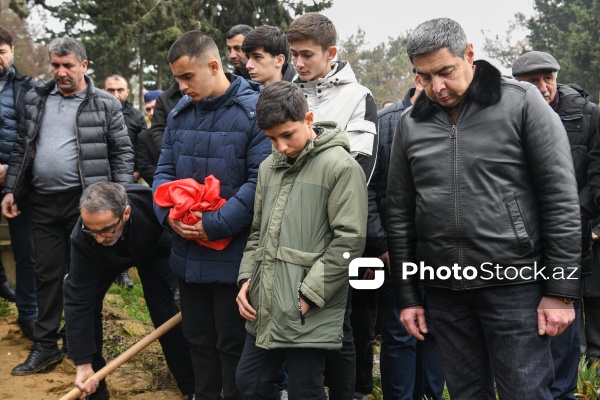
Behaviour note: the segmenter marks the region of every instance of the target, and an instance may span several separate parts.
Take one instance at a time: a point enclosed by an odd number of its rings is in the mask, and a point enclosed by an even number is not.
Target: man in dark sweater
[[[94,373],[106,365],[102,352],[103,339],[102,328],[102,311],[104,295],[117,275],[133,266],[137,266],[144,290],[144,296],[155,327],[160,326],[178,312],[168,281],[171,235],[165,231],[154,215],[151,189],[141,185],[122,185],[110,182],[100,182],[90,186],[83,192],[79,204],[81,215],[71,235],[71,269],[64,283],[65,315],[68,327],[69,357],[73,359],[77,369],[76,386],[87,394],[93,393],[89,399],[109,399],[105,381],[84,382]],[[173,374],[182,393],[192,399],[194,395],[194,378],[189,349],[179,324],[159,339],[169,368]]]

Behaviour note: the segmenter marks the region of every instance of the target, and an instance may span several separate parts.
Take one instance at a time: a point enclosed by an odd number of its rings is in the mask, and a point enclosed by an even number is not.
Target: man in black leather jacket
[[[494,398],[494,380],[500,398],[524,398],[551,399],[550,387],[552,380],[550,337],[561,333],[574,319],[573,302],[580,294],[579,268],[581,255],[581,228],[575,175],[566,135],[558,117],[549,107],[535,87],[502,78],[498,70],[484,60],[474,61],[474,52],[459,24],[446,17],[425,22],[414,30],[408,42],[407,52],[426,95],[418,98],[412,109],[401,116],[392,147],[388,180],[387,219],[388,246],[401,321],[412,335],[422,340],[427,330],[419,287],[420,282],[426,286],[426,297],[450,394],[453,399]]]
[[[577,85],[565,85],[557,83],[557,75],[561,66],[551,54],[538,51],[532,51],[522,55],[513,63],[512,70],[515,79],[534,84],[542,94],[545,100],[559,116],[565,128],[570,145],[576,175],[581,211],[582,235],[582,276],[591,275],[592,236],[591,231],[591,222],[597,213],[590,192],[589,178],[594,177],[587,171],[600,167],[600,144],[597,139],[600,128],[600,110],[597,105],[587,100],[588,94]],[[575,312],[575,321],[560,335],[552,338],[551,345],[555,377],[551,391],[555,399],[575,399],[573,392],[577,385],[578,369],[580,358],[580,338],[581,300],[579,297],[574,304]]]

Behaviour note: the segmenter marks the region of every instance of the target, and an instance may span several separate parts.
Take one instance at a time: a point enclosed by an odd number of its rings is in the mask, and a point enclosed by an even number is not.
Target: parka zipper
[[[298,308],[300,316],[301,325],[305,325],[305,317],[302,313],[301,305],[300,300],[301,296],[300,295],[300,290],[302,283],[305,278],[307,274],[307,270],[303,269],[303,270],[300,282],[298,286],[297,295]]]
[[[458,213],[459,209],[458,200],[458,187],[457,189],[458,181],[457,144],[457,126],[458,106],[452,110],[450,117],[452,126],[450,136],[452,143],[453,150],[452,155],[453,158],[452,163],[453,167],[452,176],[453,198],[454,226],[458,250],[458,261],[462,266],[462,246],[459,225],[459,218]],[[461,279],[461,289],[464,289],[464,281]]]

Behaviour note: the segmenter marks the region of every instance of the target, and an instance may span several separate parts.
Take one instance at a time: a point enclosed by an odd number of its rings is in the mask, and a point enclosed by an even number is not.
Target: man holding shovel
[[[86,380],[107,364],[102,355],[103,336],[102,331],[102,310],[104,296],[118,274],[132,266],[136,266],[144,288],[144,295],[154,326],[158,327],[178,312],[168,281],[171,238],[154,216],[151,188],[140,185],[122,185],[110,182],[101,182],[89,186],[82,194],[79,205],[81,215],[71,235],[71,270],[64,283],[64,307],[67,324],[68,356],[73,359],[77,369],[75,384],[83,393],[82,398],[86,396],[91,400],[109,400],[109,393],[104,380]],[[194,399],[194,376],[187,343],[183,336],[180,324],[159,339],[168,365],[182,393],[190,399]]]

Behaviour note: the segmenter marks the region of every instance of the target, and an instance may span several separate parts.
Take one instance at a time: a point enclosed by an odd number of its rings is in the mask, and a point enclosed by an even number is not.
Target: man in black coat
[[[171,86],[157,98],[152,118],[152,124],[149,130],[151,139],[155,149],[159,154],[161,150],[164,133],[167,123],[167,118],[169,113],[177,104],[183,96],[183,92],[179,91],[179,86],[177,80],[171,84]]]
[[[138,163],[138,137],[140,133],[147,129],[147,125],[142,113],[138,110],[128,101],[130,94],[127,81],[123,76],[114,73],[105,79],[104,90],[117,98],[120,102],[124,120],[134,153],[134,180],[136,181],[140,178]],[[131,289],[134,284],[127,271],[125,271],[117,277],[117,283],[121,286],[126,286]]]
[[[592,255],[592,220],[598,215],[591,193],[592,179],[600,179],[597,175],[593,175],[590,171],[600,169],[600,145],[598,138],[600,127],[600,110],[597,105],[587,100],[588,93],[575,84],[557,84],[557,76],[560,66],[556,59],[549,53],[538,51],[532,51],[522,55],[513,63],[512,70],[515,79],[531,83],[536,86],[552,109],[558,114],[565,128],[571,149],[578,189],[581,213],[582,233],[582,255],[581,266],[582,276],[591,275]],[[581,298],[574,302],[575,320],[562,334],[551,339],[551,345],[555,377],[551,390],[555,399],[575,399],[572,392],[576,388],[578,375],[578,366],[580,358],[580,338]]]
[[[122,185],[109,182],[102,182],[89,186],[83,193],[80,200],[81,215],[71,235],[71,268],[64,284],[64,308],[68,329],[67,333],[69,346],[68,356],[73,359],[77,369],[75,385],[94,400],[109,399],[109,394],[105,382],[94,380],[84,384],[91,375],[106,365],[102,352],[103,339],[102,328],[102,311],[104,295],[118,274],[133,266],[137,266],[144,290],[145,300],[155,327],[160,326],[178,312],[168,281],[170,273],[169,260],[171,244],[170,234],[164,230],[154,215],[151,189],[141,185]],[[180,324],[159,339],[164,352],[166,361],[182,393],[190,398],[194,399],[194,378],[188,345],[183,336]]]

